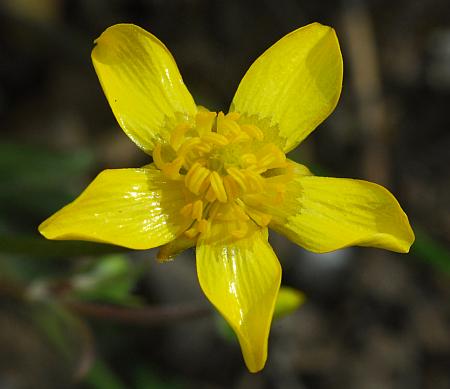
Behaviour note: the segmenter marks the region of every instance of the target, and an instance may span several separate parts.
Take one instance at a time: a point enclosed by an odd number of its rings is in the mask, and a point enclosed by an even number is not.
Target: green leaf
[[[298,290],[290,287],[282,286],[279,291],[275,307],[274,314],[274,318],[275,320],[286,316],[292,313],[300,307],[304,303],[305,299],[305,295]]]
[[[153,369],[146,366],[139,366],[135,369],[134,376],[134,383],[135,381],[134,389],[180,389],[184,386],[180,381],[173,377],[167,378],[159,374]]]
[[[131,294],[132,289],[135,285],[141,273],[143,267],[135,263],[131,263],[126,256],[117,254],[103,257],[92,262],[93,266],[86,271],[78,274],[71,278],[71,282],[73,289],[73,294],[75,298],[86,300],[102,301],[110,303],[125,305],[135,305],[140,303],[139,299]]]
[[[63,153],[58,153],[33,146],[22,145],[11,143],[0,143],[0,182],[2,182],[2,189],[0,193],[0,210],[6,215],[12,209],[18,209],[38,215],[52,212],[72,199],[79,191],[79,184],[77,180],[93,166],[93,153],[86,149],[77,150],[77,152]]]
[[[57,303],[50,301],[34,301],[30,306],[32,309],[33,320],[36,325],[43,332],[50,342],[60,353],[63,356],[74,365],[78,362],[79,356],[83,351],[83,342],[91,337],[86,337],[83,332],[85,328],[80,319]],[[88,346],[93,347],[90,343]]]
[[[92,367],[89,371],[85,379],[85,381],[90,389],[127,389],[128,387],[123,383],[121,381],[113,371],[103,360],[97,359]]]
[[[129,251],[129,250],[116,246],[105,244],[91,242],[71,241],[49,241],[42,237],[26,236],[22,236],[0,235],[0,253],[31,256],[37,258],[65,258],[89,255],[103,255],[113,253]]]
[[[450,253],[448,249],[442,244],[436,240],[424,230],[414,224],[414,230],[416,238],[411,250],[412,254],[421,259],[446,272],[450,272]]]

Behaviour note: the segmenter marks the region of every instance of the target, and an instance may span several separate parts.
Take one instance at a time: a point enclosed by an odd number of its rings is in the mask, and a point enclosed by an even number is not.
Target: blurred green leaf
[[[0,267],[1,281],[4,282],[13,283],[24,289],[31,285],[36,279],[48,279],[54,277],[58,277],[67,273],[67,261],[60,261],[56,262],[50,259],[37,259],[30,256],[10,255],[5,255],[0,253]]]
[[[214,316],[215,320],[215,323],[218,334],[225,340],[230,343],[234,343],[238,344],[238,341],[236,336],[233,330],[226,320],[219,314],[218,313]]]
[[[0,180],[2,187],[0,194],[0,210],[7,214],[11,208],[26,211],[31,211],[35,214],[52,212],[73,198],[79,191],[77,180],[91,168],[94,160],[93,153],[86,149],[76,150],[78,152],[58,153],[36,147],[11,143],[0,143]]]
[[[171,377],[168,379],[163,377],[152,369],[147,366],[139,366],[135,369],[134,376],[134,389],[181,389],[184,385],[178,380]]]
[[[85,379],[85,381],[90,389],[128,389],[128,387],[120,381],[116,374],[113,371],[106,363],[98,359],[97,359],[92,367],[89,371]]]
[[[277,299],[274,311],[274,320],[284,317],[292,313],[297,309],[304,303],[305,299],[305,295],[300,291],[291,287],[281,286]]]
[[[85,341],[91,338],[84,335],[85,327],[81,323],[79,318],[74,315],[62,306],[55,302],[51,301],[37,301],[32,303],[33,318],[34,322],[42,331],[51,343],[59,352],[63,356],[73,364],[75,370],[82,355]],[[91,349],[93,345],[88,345]]]
[[[41,257],[48,258],[57,258],[72,257],[88,255],[102,255],[126,251],[126,249],[116,246],[105,244],[91,242],[73,241],[49,241],[42,237],[26,236],[16,236],[0,235],[0,253],[26,255],[37,258]]]
[[[125,255],[110,255],[95,260],[92,267],[85,272],[75,275],[71,280],[72,287],[75,288],[73,292],[77,298],[87,300],[104,301],[110,303],[125,305],[135,305],[141,301],[135,296],[131,295],[132,288],[134,287],[141,273],[140,271],[142,267],[130,262]]]
[[[419,227],[414,226],[414,230],[416,237],[416,239],[412,247],[411,252],[416,256],[421,259],[426,261],[433,265],[442,270],[450,273],[450,252],[444,245],[440,243],[436,240],[424,230]]]
[[[14,388],[67,388],[72,387],[73,378],[89,365],[90,358],[86,358],[92,352],[85,352],[90,349],[90,337],[85,335],[79,324],[79,320],[73,316],[60,305],[50,300],[36,301],[28,296],[19,288],[15,291],[3,282],[1,288],[1,309],[0,313],[1,331],[2,363],[0,367],[0,388],[11,387],[8,382],[12,383]],[[10,381],[4,381],[5,374],[14,378]]]

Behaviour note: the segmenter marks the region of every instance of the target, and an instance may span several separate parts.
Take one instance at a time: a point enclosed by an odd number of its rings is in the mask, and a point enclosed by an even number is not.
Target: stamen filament
[[[215,172],[212,172],[210,177],[211,183],[211,187],[213,190],[216,196],[219,201],[224,203],[227,202],[227,196],[222,179],[218,173],[214,171]]]

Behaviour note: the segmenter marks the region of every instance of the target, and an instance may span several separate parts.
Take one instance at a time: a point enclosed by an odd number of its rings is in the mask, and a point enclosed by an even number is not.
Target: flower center
[[[286,182],[290,179],[292,171],[284,153],[275,144],[265,141],[263,132],[257,126],[240,121],[240,114],[233,112],[226,115],[202,110],[195,116],[195,123],[185,122],[177,125],[171,132],[170,139],[155,146],[153,157],[155,164],[170,180],[184,181],[186,204],[181,210],[181,214],[190,220],[190,227],[183,233],[192,240],[200,235],[208,235],[213,222],[230,221],[237,227],[230,232],[236,239],[245,236],[248,229],[248,222],[252,220],[261,227],[268,226],[271,216],[246,205],[246,199],[252,199],[252,203],[272,201],[276,203],[283,200]]]

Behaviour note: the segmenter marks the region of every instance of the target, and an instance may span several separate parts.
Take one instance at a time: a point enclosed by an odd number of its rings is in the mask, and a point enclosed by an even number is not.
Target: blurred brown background
[[[450,388],[450,178],[450,3],[446,0],[414,1],[313,1],[101,0],[1,0],[0,7],[0,389],[57,388],[296,388],[307,389]],[[93,41],[106,27],[119,22],[132,22],[150,31],[168,45],[196,102],[213,110],[226,111],[243,74],[257,56],[285,34],[314,20],[335,27],[343,51],[345,73],[342,98],[335,112],[290,156],[308,165],[315,174],[366,179],[385,185],[394,193],[411,220],[417,239],[410,255],[400,255],[373,249],[348,249],[325,255],[311,255],[278,236],[270,237],[284,269],[283,283],[304,291],[309,299],[296,313],[273,323],[267,367],[260,375],[248,374],[236,343],[207,304],[198,287],[191,251],[163,266],[154,261],[155,251],[131,252],[107,246],[75,242],[47,242],[36,233],[38,223],[74,198],[101,169],[141,166],[150,160],[122,133],[109,108],[89,59]],[[100,304],[113,304],[112,312],[99,309]],[[137,308],[145,309],[145,317],[135,316]],[[114,310],[117,306],[130,308],[125,312]]]

